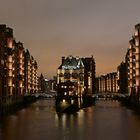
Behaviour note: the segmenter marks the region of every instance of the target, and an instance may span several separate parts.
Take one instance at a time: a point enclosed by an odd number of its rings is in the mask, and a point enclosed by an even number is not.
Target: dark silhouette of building
[[[82,60],[84,64],[84,76],[85,90],[85,94],[91,94],[89,95],[94,94],[95,94],[96,90],[96,82],[95,73],[96,75],[95,68],[96,68],[95,65],[95,61],[93,57],[93,56],[89,57],[82,58]]]
[[[117,79],[118,85],[118,92],[123,94],[127,94],[128,92],[128,82],[127,78],[128,80],[127,75],[127,67],[126,63],[123,62],[118,66],[117,71],[117,75],[118,81]]]
[[[39,78],[39,92],[44,93],[46,92],[46,85],[47,87],[45,79],[42,73]]]

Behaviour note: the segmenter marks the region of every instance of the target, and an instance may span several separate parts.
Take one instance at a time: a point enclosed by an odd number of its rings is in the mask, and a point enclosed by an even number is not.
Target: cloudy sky
[[[124,57],[128,46],[128,42],[131,38],[134,33],[134,25],[140,22],[140,0],[0,0],[0,23],[5,24],[10,27],[14,29],[14,35],[17,41],[20,41],[24,43],[24,47],[27,48],[37,61],[39,66],[39,73],[43,73],[45,75],[49,78],[56,74],[56,68],[60,65],[62,56],[66,56],[70,55],[83,57],[87,57],[93,55],[95,59],[96,63],[96,71],[97,75],[115,71],[120,62],[124,60]]]

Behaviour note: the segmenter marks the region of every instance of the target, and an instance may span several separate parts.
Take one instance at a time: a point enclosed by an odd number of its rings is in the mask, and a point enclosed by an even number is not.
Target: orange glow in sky
[[[0,6],[0,18],[1,24],[5,24],[10,27],[14,29],[14,36],[17,41],[23,42],[25,48],[27,48],[37,61],[39,66],[39,73],[43,73],[45,75],[49,78],[56,74],[56,70],[61,62],[61,57],[64,56],[70,55],[83,57],[87,57],[93,55],[95,59],[96,63],[96,71],[97,75],[102,74],[109,72],[115,71],[120,62],[124,60],[125,54],[128,47],[128,43],[131,37],[134,32],[134,25],[140,22],[140,11],[139,4],[140,6],[140,1],[136,0],[80,0],[13,0],[12,1],[6,0],[2,0]]]

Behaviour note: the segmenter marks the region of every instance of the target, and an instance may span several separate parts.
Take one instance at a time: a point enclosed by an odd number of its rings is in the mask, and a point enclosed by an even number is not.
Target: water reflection
[[[54,140],[93,140],[91,139],[98,140],[132,140],[132,139],[136,140],[140,140],[140,117],[135,114],[130,110],[124,107],[120,106],[119,102],[105,101],[98,101],[95,106],[90,107],[83,109],[76,113],[72,114],[56,114],[54,106],[55,102],[52,100],[42,100],[33,104],[29,107],[21,110],[13,115],[7,117],[1,121],[0,126],[0,139],[5,140],[45,140],[49,139]]]

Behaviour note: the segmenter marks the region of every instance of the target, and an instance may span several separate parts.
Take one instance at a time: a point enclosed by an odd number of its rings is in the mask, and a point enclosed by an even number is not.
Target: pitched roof
[[[58,69],[80,69],[84,67],[84,65],[81,58],[70,56],[69,55],[59,67]]]

